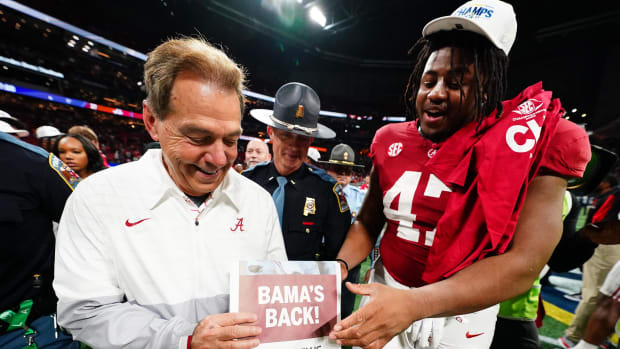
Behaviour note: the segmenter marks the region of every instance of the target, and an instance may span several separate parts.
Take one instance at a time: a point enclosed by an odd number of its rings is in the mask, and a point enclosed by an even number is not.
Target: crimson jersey
[[[420,286],[424,284],[421,277],[429,251],[434,239],[435,227],[445,208],[451,189],[444,184],[426,169],[425,164],[428,159],[433,156],[440,145],[421,137],[414,122],[387,125],[378,131],[371,146],[374,168],[378,174],[383,195],[384,213],[387,220],[387,226],[380,245],[380,251],[386,270],[399,282],[408,286]]]
[[[425,164],[442,145],[424,138],[418,133],[416,121],[389,125],[378,130],[371,147],[374,168],[379,177],[379,182],[383,195],[384,214],[387,220],[387,226],[380,245],[380,251],[385,267],[394,279],[403,284],[412,287],[417,287],[427,284],[422,279],[428,255],[435,238],[436,226],[446,207],[452,189],[428,170]],[[584,156],[575,153],[583,152],[583,147],[589,152],[587,134],[578,126],[568,121],[561,119],[548,150],[542,162],[541,170],[561,176],[580,176],[585,168]]]

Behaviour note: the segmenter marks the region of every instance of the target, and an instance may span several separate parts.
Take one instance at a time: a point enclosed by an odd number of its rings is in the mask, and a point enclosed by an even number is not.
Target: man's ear
[[[159,122],[161,122],[155,115],[150,108],[146,101],[147,100],[143,100],[143,120],[147,131],[151,137],[155,141],[159,141],[159,138],[157,130],[158,128],[156,127]]]
[[[273,139],[274,136],[273,135],[274,132],[272,127],[271,126],[267,126],[267,132],[270,138]]]

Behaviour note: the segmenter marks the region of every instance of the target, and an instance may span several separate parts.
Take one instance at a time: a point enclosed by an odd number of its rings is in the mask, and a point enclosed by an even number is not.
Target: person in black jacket
[[[4,257],[0,267],[0,347],[6,349],[37,348],[79,348],[79,343],[57,329],[55,316],[57,299],[52,288],[55,238],[53,230],[53,221],[59,221],[66,201],[80,177],[54,155],[40,148],[21,141],[4,132],[0,132],[0,210],[0,234],[3,240],[0,246],[0,254]]]

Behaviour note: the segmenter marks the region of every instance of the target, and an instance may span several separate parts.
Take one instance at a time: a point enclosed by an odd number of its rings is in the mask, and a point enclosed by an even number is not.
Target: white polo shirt
[[[258,185],[230,169],[224,180],[206,201],[199,208],[176,186],[163,166],[161,150],[149,150],[139,161],[122,165],[96,173],[80,183],[67,202],[60,224],[57,239],[54,288],[59,299],[58,318],[61,325],[69,330],[76,339],[95,347],[183,347],[198,321],[210,314],[228,312],[229,270],[236,260],[268,259],[287,260],[276,209],[271,196]]]

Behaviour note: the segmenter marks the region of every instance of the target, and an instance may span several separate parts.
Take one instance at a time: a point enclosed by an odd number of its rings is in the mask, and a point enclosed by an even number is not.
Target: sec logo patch
[[[394,157],[398,156],[401,152],[403,148],[403,144],[401,142],[397,142],[392,144],[388,147],[388,153],[387,151],[388,156],[393,157]]]

